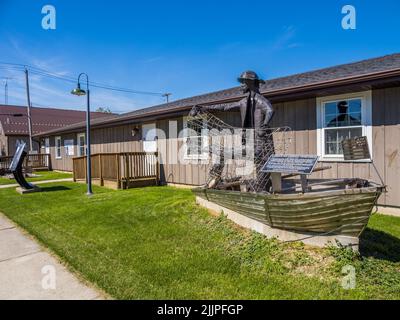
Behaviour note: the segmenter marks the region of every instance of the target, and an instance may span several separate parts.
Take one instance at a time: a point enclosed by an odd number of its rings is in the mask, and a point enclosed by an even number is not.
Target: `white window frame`
[[[62,140],[61,136],[56,136],[55,139],[55,159],[62,159]],[[60,141],[60,146],[59,148],[60,152],[58,156],[58,145],[57,141]]]
[[[207,150],[209,146],[209,137],[206,135],[202,136],[202,148],[204,151],[200,154],[193,154],[189,155],[188,152],[187,139],[189,138],[188,134],[188,130],[187,117],[184,117],[183,120],[184,146],[185,150],[184,155],[184,160],[209,160],[209,152],[205,150]]]
[[[44,146],[45,152],[46,154],[50,154],[50,138],[46,137],[48,138],[45,138],[44,142]]]
[[[142,134],[143,148],[144,152],[150,152],[148,153],[157,152],[157,128],[156,123],[147,123],[142,125]],[[154,130],[152,133],[154,134],[153,140],[152,139],[148,139],[147,134],[148,132]],[[150,135],[150,138],[153,136],[153,135]]]
[[[74,139],[64,139],[64,148],[65,156],[67,157],[71,157],[75,155],[74,144]]]
[[[319,161],[345,162],[344,157],[339,155],[333,155],[325,154],[325,111],[324,104],[331,102],[335,102],[343,100],[361,99],[361,118],[362,135],[367,137],[372,160],[373,155],[372,142],[372,91],[363,91],[354,93],[344,94],[317,98],[317,153],[320,158]],[[353,162],[370,162],[371,160],[358,160]]]
[[[84,133],[81,133],[77,134],[77,154],[80,158],[81,157],[86,155],[86,134]],[[82,155],[81,150],[80,139],[82,137],[84,138],[84,142],[83,149],[84,151]]]

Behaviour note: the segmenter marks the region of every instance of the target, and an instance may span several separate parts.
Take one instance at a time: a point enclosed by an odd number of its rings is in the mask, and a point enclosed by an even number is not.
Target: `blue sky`
[[[187,1],[115,1],[0,0],[0,61],[33,65],[65,76],[74,77],[81,72],[87,72],[93,81],[142,91],[161,92],[173,92],[172,100],[235,86],[237,76],[246,69],[252,69],[267,79],[387,54],[400,52],[399,29],[400,2],[396,0],[365,1],[258,1],[213,0]],[[84,109],[84,99],[70,95],[73,84],[32,75],[31,80],[32,104],[67,108]],[[92,88],[92,107],[109,107],[116,112],[125,112],[163,102],[163,98],[155,96],[125,94]],[[23,73],[0,68],[0,77],[13,77],[9,82],[9,104],[26,104]],[[357,30],[343,30],[341,26],[341,8],[347,4],[355,6],[357,13]],[[41,26],[42,15],[41,10],[46,3],[56,7],[57,30],[44,30]],[[0,94],[0,104],[4,101],[2,80]]]

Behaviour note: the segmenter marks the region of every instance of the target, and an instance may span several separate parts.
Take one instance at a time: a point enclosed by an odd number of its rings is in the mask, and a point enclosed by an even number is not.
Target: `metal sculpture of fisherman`
[[[227,105],[205,106],[195,106],[192,110],[189,116],[195,116],[203,110],[212,111],[232,111],[236,109],[240,110],[242,126],[243,129],[252,129],[254,128],[258,135],[262,135],[264,130],[268,128],[270,122],[274,114],[274,110],[269,100],[260,93],[260,84],[265,83],[265,81],[260,79],[256,73],[252,71],[247,71],[242,73],[238,80],[242,85],[243,91],[246,95],[246,96],[236,104]]]
[[[228,104],[205,106],[195,106],[191,111],[189,115],[193,117],[200,113],[204,110],[209,111],[231,111],[239,109],[241,117],[242,129],[255,129],[255,158],[260,157],[267,150],[266,146],[272,146],[273,150],[273,141],[268,141],[267,136],[269,132],[269,125],[274,114],[274,110],[272,105],[269,100],[260,93],[260,84],[265,83],[265,81],[260,79],[256,73],[252,71],[244,71],[237,80],[242,84],[243,92],[247,95],[237,103],[233,104]],[[259,172],[260,171],[256,167],[257,175],[263,174]]]

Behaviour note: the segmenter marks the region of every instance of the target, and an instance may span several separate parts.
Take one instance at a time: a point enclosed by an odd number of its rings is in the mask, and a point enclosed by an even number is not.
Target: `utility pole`
[[[5,82],[4,93],[4,97],[5,105],[8,105],[8,80],[9,80],[13,79],[9,77],[5,77],[3,78]]]
[[[8,105],[8,80],[6,77],[5,84],[5,105]]]
[[[26,90],[27,96],[27,105],[28,123],[29,141],[29,147],[31,153],[33,150],[32,130],[31,108],[30,94],[29,87],[29,79],[28,70],[29,69],[25,68]]]
[[[169,96],[173,95],[171,94],[173,93],[166,93],[162,95],[162,96],[166,98],[166,101],[168,104],[169,100]]]

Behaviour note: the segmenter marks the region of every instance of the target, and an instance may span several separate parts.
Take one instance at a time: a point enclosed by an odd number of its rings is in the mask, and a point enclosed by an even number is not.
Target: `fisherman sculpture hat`
[[[246,71],[242,73],[238,79],[239,82],[242,83],[245,81],[243,80],[249,80],[258,81],[260,83],[265,83],[265,81],[259,78],[257,74],[253,71]]]

